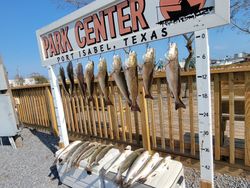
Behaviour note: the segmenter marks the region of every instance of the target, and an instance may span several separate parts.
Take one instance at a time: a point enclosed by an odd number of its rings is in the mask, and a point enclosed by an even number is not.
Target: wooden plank
[[[96,136],[97,136],[96,122],[94,112],[94,106],[93,108],[94,104],[93,103],[95,102],[91,101],[90,104],[90,116],[92,123],[93,135]]]
[[[170,91],[168,87],[167,88],[167,95],[168,111],[168,119],[169,131],[170,147],[173,152],[174,150],[174,145],[173,130],[173,124],[172,109],[173,109],[172,104],[172,97],[170,95]]]
[[[164,133],[163,122],[163,101],[161,91],[161,81],[159,78],[157,81],[157,85],[158,101],[159,117],[160,130],[161,140],[161,147],[164,149],[166,149],[165,137]]]
[[[104,131],[104,137],[107,138],[108,138],[107,123],[106,114],[105,109],[104,100],[102,95],[100,95],[101,106],[102,112],[102,119]]]
[[[136,134],[136,141],[137,145],[140,145],[140,137],[139,128],[139,124],[138,113],[140,112],[133,112],[134,116],[134,123]]]
[[[88,100],[86,97],[85,104],[87,104],[86,107],[87,114],[88,124],[88,128],[90,135],[93,135],[92,127],[91,123],[92,124],[91,120],[90,111],[90,106],[88,102]]]
[[[45,109],[46,103],[47,102],[43,101],[43,95],[42,97],[43,93],[43,89],[40,89],[36,92],[39,92],[36,94],[38,94],[40,106],[41,106],[41,110],[42,118],[41,119],[44,126],[47,127],[48,126],[46,120],[46,110]]]
[[[25,113],[26,119],[26,123],[32,124],[31,121],[31,115],[29,106],[27,98],[26,90],[24,90],[23,93],[25,108]]]
[[[234,118],[235,113],[234,102],[234,73],[229,73],[229,110],[230,118],[229,116],[230,139],[230,164],[234,164],[235,162],[235,133],[234,135],[235,129],[234,122],[235,116]]]
[[[82,116],[80,103],[79,98],[79,96],[76,96],[76,101],[77,113],[77,117],[79,120],[79,129],[81,134],[83,134],[84,133],[83,128],[83,120]]]
[[[155,120],[155,116],[154,115],[155,111],[154,108],[154,104],[153,100],[150,100],[150,105],[149,109],[150,107],[151,119],[151,129],[150,133],[151,132],[152,141],[152,145],[155,149],[157,147],[156,136]]]
[[[74,133],[76,130],[77,133],[81,132],[79,130],[78,118],[77,117],[76,107],[75,103],[76,105],[75,100],[76,100],[74,95],[72,98],[71,96],[71,105],[73,113],[73,117],[74,121],[73,120],[74,124],[74,129],[75,127]]]
[[[99,107],[98,99],[97,95],[97,91],[96,90],[96,94],[94,98],[95,100],[96,111],[98,123],[99,134],[102,139],[103,136],[101,124],[101,121]]]
[[[80,102],[82,113],[81,113],[83,118],[84,132],[86,136],[88,134],[87,123],[88,123],[87,120],[87,112],[85,111],[85,107],[84,100],[82,96],[80,96]]]
[[[67,100],[65,94],[64,96],[64,92],[61,88],[61,94],[63,105],[65,117],[66,124],[67,126],[67,130],[70,131],[71,131],[71,125],[70,127],[71,122],[69,112],[69,110],[67,106],[69,106],[67,104]]]
[[[122,93],[118,92],[118,100],[119,106],[120,116],[122,131],[122,140],[126,142],[126,135],[125,131],[124,118],[123,105],[122,101],[121,94]]]
[[[144,88],[141,83],[139,89],[139,98],[141,110],[141,122],[142,134],[143,146],[147,151],[151,152],[151,145],[150,138],[149,127],[149,123],[148,110],[147,99],[145,99],[145,93]]]
[[[194,106],[193,99],[193,77],[191,76],[188,77],[189,94],[189,112],[190,126],[191,148],[191,155],[195,156],[196,152],[195,143],[195,137],[194,120],[194,115],[193,104]]]
[[[42,94],[42,101],[44,108],[44,110],[46,118],[46,123],[47,127],[51,126],[52,128],[52,123],[50,126],[50,122],[48,110],[48,100],[46,98],[46,88],[43,88],[42,92],[41,96]]]
[[[112,117],[111,108],[112,107],[108,106],[108,112],[109,126],[109,134],[112,141],[114,138],[113,122]]]
[[[250,166],[250,74],[249,72],[245,72],[245,164],[246,166]]]
[[[133,141],[132,128],[131,115],[131,111],[129,106],[127,102],[126,103],[126,124],[128,128],[129,140],[130,143],[134,142]]]
[[[73,116],[71,102],[71,98],[67,95],[65,95],[66,99],[66,105],[68,109],[69,113],[70,122],[71,128],[71,132],[75,132],[75,129]]]
[[[116,106],[115,95],[113,84],[111,82],[110,89],[110,99],[113,105],[111,106],[110,107],[111,115],[110,113],[112,120],[112,124],[115,134],[117,140],[120,140],[119,128],[118,125],[117,116],[118,118]]]
[[[183,153],[184,153],[184,136],[183,131],[184,133],[183,126],[183,109],[181,108],[179,109],[178,110],[178,116],[179,130],[179,134],[180,148],[180,152]]]
[[[212,183],[211,182],[201,181],[200,182],[200,187],[203,188],[212,188]]]
[[[54,132],[55,136],[58,136],[59,134],[58,128],[57,126],[57,122],[55,110],[53,101],[53,97],[52,96],[49,88],[47,87],[45,88],[48,101],[50,114],[51,118],[52,127]]]
[[[221,143],[221,106],[221,93],[220,78],[218,74],[215,74],[214,77],[214,106],[215,130],[215,152],[214,150],[215,156],[215,160],[220,160],[221,158],[221,149],[220,151]]]

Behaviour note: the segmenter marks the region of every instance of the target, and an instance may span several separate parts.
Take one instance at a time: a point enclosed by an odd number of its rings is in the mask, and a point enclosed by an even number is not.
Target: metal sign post
[[[210,67],[210,61],[208,39],[208,33],[206,28],[205,30],[197,31],[195,32],[196,66],[197,92],[198,106],[198,112],[199,134],[200,158],[201,182],[201,187],[214,187],[213,182],[214,173],[213,162],[213,154],[212,131],[212,121],[211,91]]]
[[[52,66],[49,66],[48,69],[50,80],[51,87],[54,104],[54,108],[55,108],[57,122],[59,133],[60,140],[59,142],[59,146],[60,148],[65,147],[69,144],[69,140],[67,130],[66,124],[65,117],[63,109],[62,99],[60,94],[60,90],[58,82],[58,80]]]

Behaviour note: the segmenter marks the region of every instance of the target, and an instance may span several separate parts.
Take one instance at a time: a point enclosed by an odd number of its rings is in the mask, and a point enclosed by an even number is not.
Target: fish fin
[[[186,109],[186,107],[184,103],[179,99],[176,103],[175,101],[175,110],[179,110],[177,109],[182,108]]]
[[[122,177],[119,173],[119,175],[117,175],[114,182],[118,185],[123,185],[123,182]]]
[[[140,108],[136,102],[136,105],[132,105],[131,108],[132,111],[136,111],[141,112]]]
[[[104,105],[107,106],[113,106],[113,104],[109,98],[107,99],[109,100],[104,100]]]
[[[145,95],[145,98],[148,99],[152,99],[153,100],[154,99],[151,94],[149,94]]]
[[[132,101],[130,99],[129,101],[127,101],[130,108],[132,105]]]

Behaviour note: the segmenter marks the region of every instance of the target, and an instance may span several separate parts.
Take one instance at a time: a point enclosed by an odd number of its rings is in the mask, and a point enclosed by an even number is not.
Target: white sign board
[[[229,23],[230,15],[229,0],[138,0],[131,0],[127,1],[121,0],[105,0],[101,1],[96,1],[43,28],[37,31],[37,38],[39,46],[42,63],[43,66],[48,66],[106,52],[165,38],[199,30],[223,25]]]

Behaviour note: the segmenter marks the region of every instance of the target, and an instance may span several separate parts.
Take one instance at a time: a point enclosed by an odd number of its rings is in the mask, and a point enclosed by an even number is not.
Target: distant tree
[[[44,76],[38,73],[32,73],[30,77],[33,78],[34,78],[35,81],[37,85],[38,84],[48,83],[48,79]]]
[[[248,0],[231,0],[231,27],[234,28],[235,28],[242,32],[246,34],[250,34],[250,1]]]

